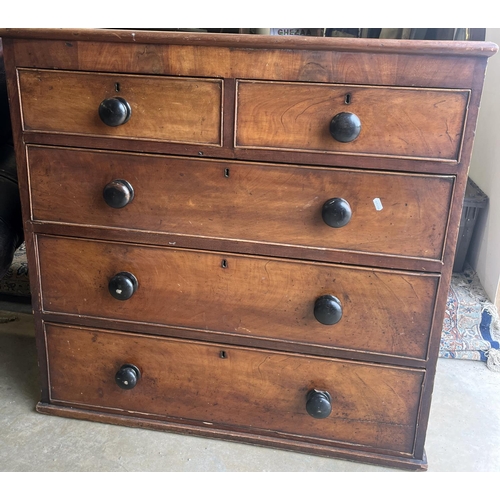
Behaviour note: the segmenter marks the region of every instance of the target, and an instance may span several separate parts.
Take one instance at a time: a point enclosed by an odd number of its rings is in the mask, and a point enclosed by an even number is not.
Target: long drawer
[[[78,328],[45,324],[51,402],[136,414],[143,417],[175,419],[207,426],[225,426],[229,429],[243,428],[248,432],[278,433],[282,436],[312,439],[406,454],[412,454],[424,370],[398,368],[246,348]],[[318,409],[317,402],[311,401],[311,393],[315,390],[330,398],[330,414],[325,418],[314,418]],[[319,407],[324,416],[329,408]],[[116,374],[122,383],[120,387],[115,380]]]
[[[448,213],[454,185],[454,176],[409,174],[330,168],[321,168],[194,159],[176,157],[111,153],[102,151],[29,146],[28,153],[33,220],[141,230],[237,240],[268,242],[293,246],[441,260],[448,221]],[[125,205],[118,208],[108,205],[104,194],[120,196]]]
[[[359,86],[274,82],[240,81],[238,84],[235,147],[312,151],[327,153],[354,154],[459,161],[462,139],[470,92],[466,90],[430,89],[372,86]]]
[[[23,130],[138,139],[145,139],[198,144],[221,145],[222,115],[222,79],[212,79],[146,76],[121,74],[22,69],[18,71],[21,97]],[[119,118],[121,122],[108,123]],[[104,118],[100,119],[100,112],[104,113]]]
[[[47,236],[38,236],[38,242],[41,276],[42,302],[44,311],[208,330],[246,337],[298,343],[426,359],[439,275],[420,274],[238,255]]]

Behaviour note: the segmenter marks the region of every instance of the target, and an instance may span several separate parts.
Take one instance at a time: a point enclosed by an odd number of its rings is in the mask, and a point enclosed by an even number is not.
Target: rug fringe
[[[500,340],[500,316],[498,310],[495,305],[491,302],[484,289],[475,270],[468,264],[466,264],[463,274],[454,274],[452,278],[455,286],[465,287],[469,289],[473,294],[477,296],[482,308],[482,312],[487,311],[491,317],[491,325],[493,332],[497,338],[494,340]]]
[[[495,305],[488,301],[482,304],[482,312],[486,311],[490,314],[491,318],[491,335],[494,340],[500,341],[500,317],[497,309]]]
[[[452,279],[455,286],[468,288],[477,298],[481,306],[481,313],[486,311],[491,317],[490,334],[492,339],[498,342],[500,341],[500,315],[496,306],[491,302],[486,294],[477,274],[475,270],[467,263],[462,274],[453,274]],[[496,372],[500,372],[500,349],[491,348],[486,351],[483,351],[486,357],[486,364],[489,369]]]
[[[500,372],[500,350],[491,348],[486,354],[487,358],[487,367],[491,370],[496,372]]]

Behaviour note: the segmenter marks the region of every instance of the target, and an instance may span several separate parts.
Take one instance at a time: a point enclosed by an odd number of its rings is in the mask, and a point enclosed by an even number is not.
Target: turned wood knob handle
[[[327,418],[330,414],[332,409],[331,402],[331,397],[328,392],[314,389],[310,390],[306,397],[306,409],[309,415],[317,419],[322,419]]]
[[[344,227],[351,220],[352,212],[350,205],[344,198],[332,198],[325,202],[322,208],[322,217],[324,222],[329,226],[336,228]]]
[[[112,181],[105,186],[103,192],[103,196],[105,201],[110,207],[115,208],[122,208],[129,204],[133,200],[134,196],[134,190],[131,184],[125,180],[118,179]]]
[[[99,116],[103,123],[109,126],[114,127],[124,124],[131,118],[132,110],[128,102],[122,97],[105,98],[100,104],[98,110]]]
[[[359,136],[361,129],[361,122],[358,116],[352,113],[346,112],[341,112],[333,117],[330,124],[330,133],[335,140],[345,143],[354,141]]]
[[[336,297],[332,295],[324,295],[316,299],[314,307],[314,315],[317,321],[323,324],[328,325],[332,325],[338,323],[342,317],[342,306],[340,300]]]
[[[137,384],[141,376],[140,371],[137,367],[131,364],[123,364],[117,372],[115,376],[115,380],[118,386],[123,389],[128,390],[133,389]]]
[[[130,299],[137,289],[138,285],[137,278],[132,274],[128,272],[120,272],[113,277],[109,282],[108,287],[110,293],[115,299],[120,300],[126,300]]]

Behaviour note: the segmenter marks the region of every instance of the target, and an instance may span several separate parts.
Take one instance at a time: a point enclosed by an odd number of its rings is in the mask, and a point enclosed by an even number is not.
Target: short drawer
[[[222,80],[210,79],[129,75],[121,74],[43,70],[18,70],[21,99],[23,127],[25,131],[37,131],[134,139],[143,139],[184,143],[221,145]],[[104,111],[105,118],[100,118],[100,109]]]
[[[28,157],[33,220],[151,231],[238,241],[261,242],[299,247],[402,256],[440,261],[442,257],[454,180],[453,176],[422,175],[329,168],[322,168],[207,160],[42,147],[28,147]]]
[[[51,403],[102,409],[143,418],[168,419],[209,427],[223,426],[227,429],[304,439],[385,450],[406,454],[412,454],[424,370],[397,368],[380,365],[282,353],[216,344],[188,341],[45,324]],[[318,408],[326,418],[318,419]],[[116,374],[120,380],[120,386],[115,379]]]
[[[389,271],[231,254],[83,240],[59,237],[38,236],[43,310],[52,312],[191,328],[225,333],[243,338],[254,338],[425,359],[433,316],[435,296],[439,279],[437,275]]]
[[[237,102],[235,146],[243,148],[259,148],[380,156],[459,161],[461,144],[470,92],[466,90],[459,90],[364,86],[239,81],[237,92]]]

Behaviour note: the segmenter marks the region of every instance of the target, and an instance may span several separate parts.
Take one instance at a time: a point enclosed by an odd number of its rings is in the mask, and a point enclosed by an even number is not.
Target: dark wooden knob
[[[100,104],[98,112],[101,120],[108,126],[115,127],[124,124],[130,119],[132,112],[130,105],[123,97],[114,97],[103,100]]]
[[[139,380],[141,375],[139,369],[135,366],[131,364],[123,364],[117,372],[115,376],[115,381],[119,387],[126,390],[130,390],[134,388]]]
[[[322,217],[324,222],[329,226],[335,228],[339,228],[345,226],[351,220],[352,212],[350,205],[344,198],[332,198],[325,202],[322,209]]]
[[[128,272],[120,272],[113,277],[109,282],[108,287],[110,293],[115,299],[120,300],[126,300],[130,299],[137,289],[138,285],[137,278],[132,274]]]
[[[134,196],[134,190],[131,184],[125,180],[118,179],[112,181],[105,186],[103,192],[103,196],[105,201],[110,207],[115,208],[122,208],[129,204],[133,200]]]
[[[322,419],[327,418],[330,414],[332,409],[331,402],[331,397],[328,392],[314,389],[310,390],[306,397],[306,409],[309,415],[317,419]]]
[[[314,307],[314,315],[317,321],[323,324],[328,325],[332,325],[338,323],[342,317],[342,306],[340,300],[336,297],[332,295],[324,295],[316,299]]]
[[[357,115],[347,112],[341,112],[333,117],[330,124],[330,133],[335,140],[345,143],[353,141],[359,136],[361,129],[361,122]]]

